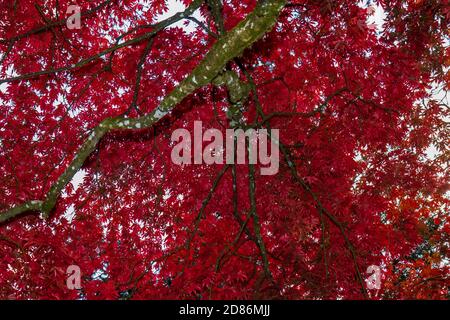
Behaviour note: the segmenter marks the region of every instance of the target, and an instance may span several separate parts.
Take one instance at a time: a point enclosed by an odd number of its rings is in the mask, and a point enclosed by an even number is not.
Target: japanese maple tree
[[[183,11],[169,10],[175,1],[151,0],[0,0],[0,299],[340,299],[449,299],[450,236],[449,199],[449,108],[446,96],[449,85],[449,4],[447,0],[291,0],[182,0]],[[201,121],[204,129],[254,128],[279,129],[280,165],[276,175],[260,175],[260,164],[173,164],[171,133],[180,127],[192,131],[195,121]],[[81,289],[71,290],[66,286],[67,266],[78,265],[82,273]],[[381,286],[375,289],[367,284],[369,266],[380,268]],[[385,14],[383,23],[373,24],[374,7]],[[66,9],[75,3],[82,12],[73,18]],[[80,28],[69,28],[71,20],[79,18]]]

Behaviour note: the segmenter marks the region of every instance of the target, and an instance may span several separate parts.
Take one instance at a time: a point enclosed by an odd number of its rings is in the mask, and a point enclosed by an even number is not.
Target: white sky
[[[179,12],[183,12],[187,7],[179,0],[168,0],[168,10],[165,12],[157,16],[155,20],[158,22],[168,18],[173,15]],[[184,19],[172,25],[171,27],[182,27],[185,31],[189,33],[195,30],[197,27],[194,22]],[[204,21],[203,17],[200,14],[200,10],[196,10],[192,16],[196,18],[200,21]]]

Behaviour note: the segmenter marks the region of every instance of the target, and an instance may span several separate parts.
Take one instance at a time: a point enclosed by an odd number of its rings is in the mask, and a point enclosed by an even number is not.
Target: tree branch
[[[244,50],[250,46],[274,26],[281,10],[285,6],[286,0],[267,0],[258,5],[248,16],[229,32],[220,37],[197,67],[169,94],[163,99],[159,106],[147,115],[136,118],[126,118],[122,116],[106,119],[93,129],[74,157],[70,165],[52,186],[43,201],[35,200],[11,208],[0,214],[0,224],[29,211],[39,211],[43,214],[44,218],[49,216],[55,205],[59,194],[70,181],[96,147],[98,143],[105,134],[113,130],[128,130],[148,128],[157,122],[167,114],[186,97],[199,88],[210,83],[223,69],[229,61],[242,54]],[[149,37],[149,34],[130,40],[136,42]],[[112,51],[111,47],[108,52]]]
[[[256,189],[255,176],[254,167],[253,163],[248,165],[249,171],[249,185],[250,207],[250,211],[252,215],[253,219],[253,225],[254,231],[257,241],[257,245],[259,249],[261,256],[263,264],[263,269],[266,276],[268,280],[273,281],[273,278],[270,270],[268,256],[267,258],[267,253],[264,241],[262,237],[261,230],[261,226],[259,221],[259,217],[257,213],[256,204],[256,199],[255,195]]]
[[[348,237],[344,227],[342,223],[332,214],[325,208],[316,194],[312,190],[310,187],[298,174],[294,162],[290,158],[289,153],[280,141],[279,146],[284,156],[292,175],[296,181],[300,184],[305,191],[310,194],[316,204],[316,207],[320,214],[324,214],[339,230],[344,239],[347,247],[351,254],[357,276],[358,281],[361,287],[362,292],[365,298],[369,297],[368,296],[360,270],[357,261],[357,257],[356,252],[353,245]]]
[[[280,150],[283,154],[291,173],[294,178],[313,199],[320,214],[324,214],[339,230],[343,237],[347,247],[351,254],[357,276],[357,279],[361,287],[362,293],[366,299],[368,296],[360,270],[358,265],[356,252],[345,231],[344,227],[340,221],[323,206],[320,200],[310,187],[298,174],[294,163],[291,159],[288,151],[282,143],[279,140],[278,143]],[[250,85],[253,93],[253,97],[257,113],[261,117],[262,121],[261,123],[255,122],[254,126],[260,127],[267,122],[268,117],[265,114],[260,103],[256,85],[252,76],[245,68],[237,58],[235,60],[238,66],[244,73],[248,79]],[[325,99],[325,101],[316,109],[312,111],[313,113],[322,112],[332,98],[348,90],[345,86],[344,88],[339,89]],[[269,132],[269,137],[271,137],[270,130]]]
[[[222,5],[221,0],[207,0],[207,3],[209,7],[218,31],[219,35],[221,35],[226,32],[225,31],[224,23],[222,13]]]
[[[51,22],[46,22],[46,24],[42,26],[29,31],[19,35],[12,37],[8,39],[0,39],[0,43],[6,43],[13,44],[17,41],[35,34],[38,34],[49,30],[57,26],[61,26],[67,23],[67,19],[62,19],[57,21]],[[81,17],[87,17],[102,9],[114,0],[106,0],[95,7],[89,10],[84,11],[80,13]]]
[[[201,6],[204,0],[195,0],[185,11],[179,12],[168,18],[158,23],[145,27],[154,27],[151,31],[142,35],[124,42],[118,43],[123,37],[129,33],[129,32],[124,33],[121,37],[118,38],[116,44],[92,56],[82,59],[74,64],[64,66],[57,68],[50,69],[33,72],[0,80],[0,84],[13,82],[23,80],[32,79],[44,75],[48,75],[66,71],[74,70],[82,67],[99,59],[105,55],[111,53],[111,59],[115,51],[154,37],[156,34],[169,26],[190,15]]]

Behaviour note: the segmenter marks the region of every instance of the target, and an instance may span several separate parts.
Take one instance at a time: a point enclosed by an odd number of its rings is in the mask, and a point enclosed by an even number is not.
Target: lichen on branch
[[[247,17],[231,30],[220,37],[196,68],[176,87],[162,101],[158,107],[148,114],[137,118],[127,118],[123,116],[105,119],[98,126],[93,129],[88,137],[78,150],[69,166],[64,172],[54,183],[47,194],[44,200],[34,200],[13,207],[0,214],[0,224],[29,211],[41,212],[44,217],[48,217],[53,209],[60,194],[96,147],[101,138],[108,132],[114,130],[128,130],[148,128],[152,126],[167,114],[185,98],[199,88],[209,84],[224,68],[228,62],[240,55],[274,26],[281,10],[286,5],[286,0],[266,0],[259,3],[256,7]]]

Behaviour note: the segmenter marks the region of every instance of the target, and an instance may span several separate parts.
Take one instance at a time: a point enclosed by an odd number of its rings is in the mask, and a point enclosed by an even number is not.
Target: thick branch
[[[96,147],[101,138],[109,131],[116,130],[149,128],[167,114],[186,97],[202,86],[206,85],[221,72],[229,61],[242,54],[245,49],[249,47],[273,27],[281,10],[285,4],[285,0],[267,0],[258,5],[249,15],[234,28],[220,38],[212,47],[205,57],[186,79],[177,86],[170,94],[166,96],[157,108],[147,115],[137,118],[126,118],[122,116],[106,119],[93,129],[87,139],[79,149],[70,165],[52,186],[44,201],[32,201],[9,209],[0,214],[0,224],[28,211],[41,211],[46,218],[55,205],[58,197],[62,190],[71,180],[75,174],[81,167],[87,158]]]

